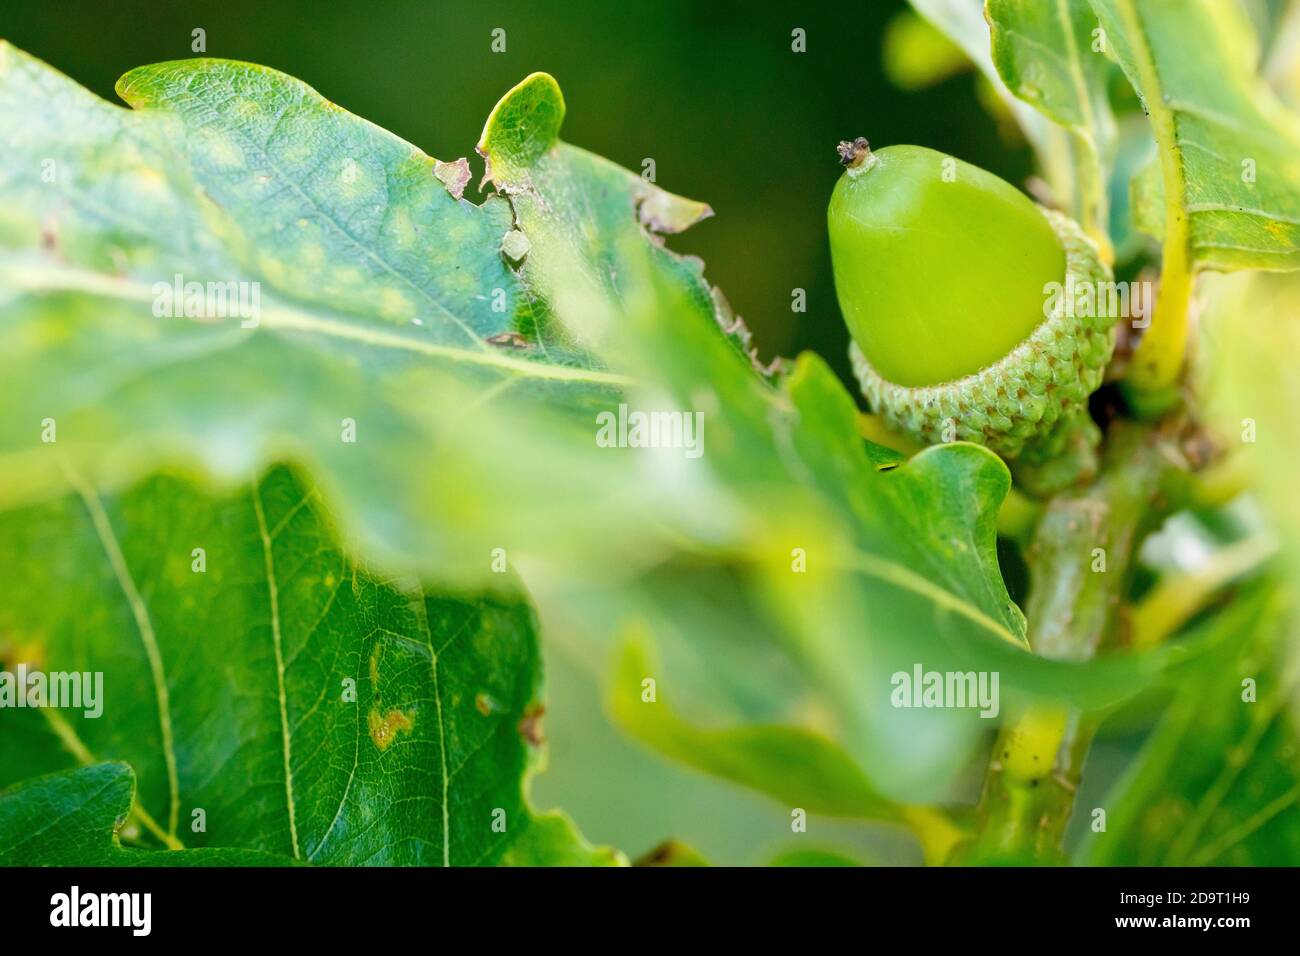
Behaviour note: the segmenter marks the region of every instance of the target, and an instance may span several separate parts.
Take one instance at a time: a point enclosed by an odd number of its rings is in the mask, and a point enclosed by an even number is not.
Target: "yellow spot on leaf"
[[[410,732],[414,725],[414,710],[405,712],[392,707],[383,713],[379,685],[379,664],[382,651],[382,644],[376,642],[369,659],[369,669],[372,686],[373,702],[367,717],[369,734],[372,741],[381,752],[390,746],[401,732]]]
[[[413,728],[414,722],[411,714],[394,708],[381,716],[378,707],[372,707],[368,715],[369,734],[376,747],[382,752],[392,744],[400,732],[410,732]]]
[[[224,168],[237,168],[245,165],[244,150],[230,138],[221,132],[210,129],[197,132],[203,154],[212,165]]]
[[[157,170],[144,166],[132,168],[129,174],[131,187],[137,194],[159,197],[167,196],[170,187],[166,180]]]
[[[0,640],[0,664],[11,670],[19,664],[26,664],[29,668],[44,669],[46,661],[46,649],[43,637],[39,636],[24,638],[20,636],[11,636]]]
[[[359,269],[349,266],[334,268],[332,278],[336,286],[341,289],[347,289],[362,285],[365,281],[365,277]]]
[[[317,269],[323,266],[325,262],[325,251],[319,243],[309,243],[301,246],[299,257],[301,264],[305,267],[312,270]]]
[[[387,319],[405,318],[415,310],[413,304],[403,293],[391,288],[385,288],[380,291],[378,298],[378,303],[380,315]]]

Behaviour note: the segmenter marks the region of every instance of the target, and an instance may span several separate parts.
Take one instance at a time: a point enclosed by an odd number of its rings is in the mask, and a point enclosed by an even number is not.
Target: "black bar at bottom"
[[[783,920],[793,929],[846,927],[858,934],[923,929],[927,942],[950,936],[970,940],[1001,925],[1017,938],[1041,928],[1063,939],[1132,935],[1177,939],[1192,934],[1225,941],[1254,930],[1284,931],[1294,918],[1294,871],[1206,869],[790,869],[454,870],[308,868],[300,869],[0,869],[0,921],[7,944],[29,935],[80,935],[82,940],[149,938],[210,943],[244,940],[278,926],[296,943],[375,942],[375,933],[414,929],[435,945],[444,932],[459,928],[531,939],[586,936],[599,922],[604,932],[624,921],[629,934],[660,933],[675,924],[710,927],[732,934],[768,930]]]

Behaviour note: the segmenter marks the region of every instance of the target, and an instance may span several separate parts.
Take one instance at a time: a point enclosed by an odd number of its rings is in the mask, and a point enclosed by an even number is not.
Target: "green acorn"
[[[1017,464],[1039,491],[1067,484],[1085,472],[1099,436],[1087,413],[1087,398],[1099,385],[1114,348],[1116,316],[1076,316],[1068,307],[1070,290],[1111,281],[1111,273],[1081,229],[1066,216],[1038,206],[1010,184],[983,170],[925,147],[893,146],[874,152],[862,138],[839,146],[846,170],[834,190],[827,215],[837,296],[853,339],[850,357],[868,405],[892,428],[926,444],[956,440],[978,442]],[[1050,461],[1051,473],[1038,475],[1033,469]]]

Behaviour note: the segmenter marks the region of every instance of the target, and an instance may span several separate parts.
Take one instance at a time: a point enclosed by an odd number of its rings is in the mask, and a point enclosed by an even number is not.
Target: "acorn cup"
[[[868,405],[890,428],[926,444],[960,440],[983,444],[1007,460],[1018,480],[1030,492],[1046,494],[1082,480],[1095,470],[1100,433],[1088,414],[1088,397],[1101,383],[1115,344],[1116,316],[1071,308],[1073,291],[1090,285],[1095,294],[1112,275],[1083,231],[1067,216],[1038,206],[1004,180],[976,167],[927,148],[899,145],[873,152],[862,138],[839,146],[845,170],[831,197],[828,220],[834,275],[841,308],[853,339],[849,355]]]

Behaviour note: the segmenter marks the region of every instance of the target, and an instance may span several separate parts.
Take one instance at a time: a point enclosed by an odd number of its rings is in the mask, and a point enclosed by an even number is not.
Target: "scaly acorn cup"
[[[1091,302],[1112,274],[1078,226],[1065,215],[1039,207],[1010,184],[983,170],[925,147],[893,146],[874,152],[862,138],[839,146],[846,170],[830,199],[828,223],[837,296],[853,339],[850,352],[855,372],[870,407],[893,429],[927,444],[960,439],[983,444],[1014,464],[1018,481],[1040,494],[1074,483],[1095,468],[1095,448],[1100,436],[1087,413],[1087,398],[1100,384],[1114,348],[1116,316],[1088,314],[1107,310],[1072,308],[1076,289],[1092,288]]]

